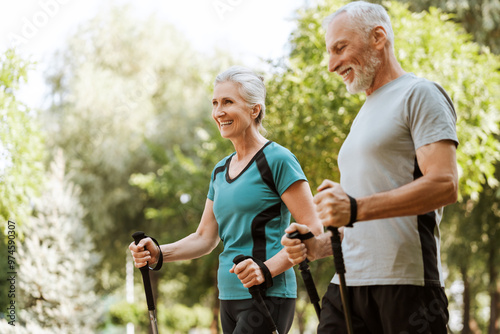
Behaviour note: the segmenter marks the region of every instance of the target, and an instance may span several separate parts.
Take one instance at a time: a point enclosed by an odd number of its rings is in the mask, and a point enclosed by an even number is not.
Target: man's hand
[[[238,278],[242,282],[244,287],[247,288],[264,283],[265,277],[261,269],[258,264],[251,259],[247,259],[237,264],[239,265],[233,265],[229,272],[236,274]]]
[[[317,237],[311,238],[303,242],[299,239],[290,239],[285,234],[282,238],[281,242],[284,247],[286,252],[288,256],[289,261],[295,265],[300,263],[306,260],[306,258],[313,262],[317,257],[317,251],[318,247],[317,242]],[[297,231],[301,234],[305,234],[311,231],[309,229],[307,226],[295,223],[292,223],[285,231],[288,235],[296,231]]]
[[[333,182],[329,180],[324,180],[318,188],[318,192],[313,198],[319,218],[324,226],[342,227],[348,224],[350,220],[351,211],[349,198],[342,188],[339,183]]]

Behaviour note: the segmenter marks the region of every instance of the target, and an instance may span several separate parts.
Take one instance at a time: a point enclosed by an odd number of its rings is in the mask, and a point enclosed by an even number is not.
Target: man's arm
[[[450,140],[444,140],[420,147],[416,152],[418,164],[423,176],[401,187],[388,191],[375,194],[369,196],[356,198],[357,206],[357,221],[361,221],[423,214],[455,202],[458,194],[458,176],[456,160],[456,144]],[[326,180],[318,189],[320,191],[314,198],[320,218],[324,226],[334,226],[338,227],[347,225],[350,218],[350,200],[339,184]]]
[[[362,221],[367,220],[423,214],[452,203],[456,202],[458,194],[458,176],[456,160],[456,147],[453,141],[445,140],[426,145],[420,148],[416,151],[417,161],[423,176],[408,184],[399,188],[385,192],[358,199],[358,220]]]

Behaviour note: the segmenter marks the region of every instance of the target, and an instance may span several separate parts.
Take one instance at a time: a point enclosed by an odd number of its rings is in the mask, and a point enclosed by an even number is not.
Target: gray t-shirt
[[[451,100],[442,87],[435,83],[422,78],[417,78],[413,73],[408,73],[378,89],[369,96],[353,122],[350,132],[340,151],[338,161],[341,177],[340,183],[346,193],[354,197],[361,197],[397,188],[409,183],[422,175],[416,160],[416,151],[419,147],[442,140],[452,140],[458,144],[455,126],[456,114]],[[342,245],[346,269],[346,283],[350,286],[406,284],[424,286],[444,286],[439,250],[440,244],[439,224],[443,212],[442,208],[424,215],[382,219],[356,223],[353,228],[345,228]],[[338,284],[338,279],[336,275],[331,282]]]

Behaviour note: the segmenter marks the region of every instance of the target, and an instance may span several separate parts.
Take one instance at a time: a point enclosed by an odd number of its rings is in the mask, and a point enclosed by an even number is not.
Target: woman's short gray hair
[[[265,110],[266,88],[264,84],[264,78],[248,68],[241,66],[233,66],[225,71],[217,75],[214,84],[214,86],[220,83],[231,82],[238,84],[240,94],[251,109],[256,105],[260,105],[261,108],[259,116],[255,120],[263,130],[262,121],[265,116]]]
[[[357,30],[367,37],[373,28],[377,26],[382,26],[386,31],[388,41],[392,48],[394,48],[394,34],[389,16],[384,7],[378,4],[369,3],[364,1],[354,1],[342,7],[324,19],[323,26],[326,30],[328,26],[333,20],[337,16],[342,13],[345,13],[353,19],[354,24],[353,28]]]

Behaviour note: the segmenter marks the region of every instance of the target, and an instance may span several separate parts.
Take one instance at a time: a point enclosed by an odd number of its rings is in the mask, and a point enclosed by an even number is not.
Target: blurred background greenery
[[[212,82],[218,72],[243,61],[225,51],[209,55],[196,50],[175,27],[153,17],[139,20],[127,6],[116,6],[82,24],[54,57],[45,78],[50,88],[48,102],[39,108],[30,108],[18,98],[20,84],[30,85],[29,70],[36,65],[11,48],[0,54],[0,219],[5,222],[0,240],[0,333],[15,333],[9,323],[7,220],[16,222],[16,333],[131,333],[148,333],[149,324],[140,274],[132,268],[128,247],[133,232],[140,229],[165,244],[195,231],[205,202],[210,174],[215,163],[233,150],[230,142],[221,138],[211,118]],[[458,117],[457,128],[460,144],[457,152],[460,175],[460,200],[447,208],[441,225],[442,237],[441,253],[446,277],[446,289],[450,300],[451,328],[455,333],[500,333],[499,229],[500,225],[500,111],[500,4],[496,0],[434,1],[414,1],[384,2],[394,24],[396,55],[406,70],[440,83],[453,99]],[[268,91],[265,125],[268,138],[288,147],[300,160],[313,191],[325,177],[338,181],[337,153],[365,96],[348,94],[340,78],[327,72],[327,59],[321,22],[325,16],[347,2],[340,0],[315,0],[298,9],[294,18],[296,26],[289,38],[287,55],[267,60],[265,75]],[[161,333],[219,333],[216,279],[218,249],[202,259],[165,264],[163,271],[151,273]],[[301,282],[293,331],[297,333],[314,333],[317,319]],[[330,258],[310,264],[320,295],[324,292],[333,272]]]

